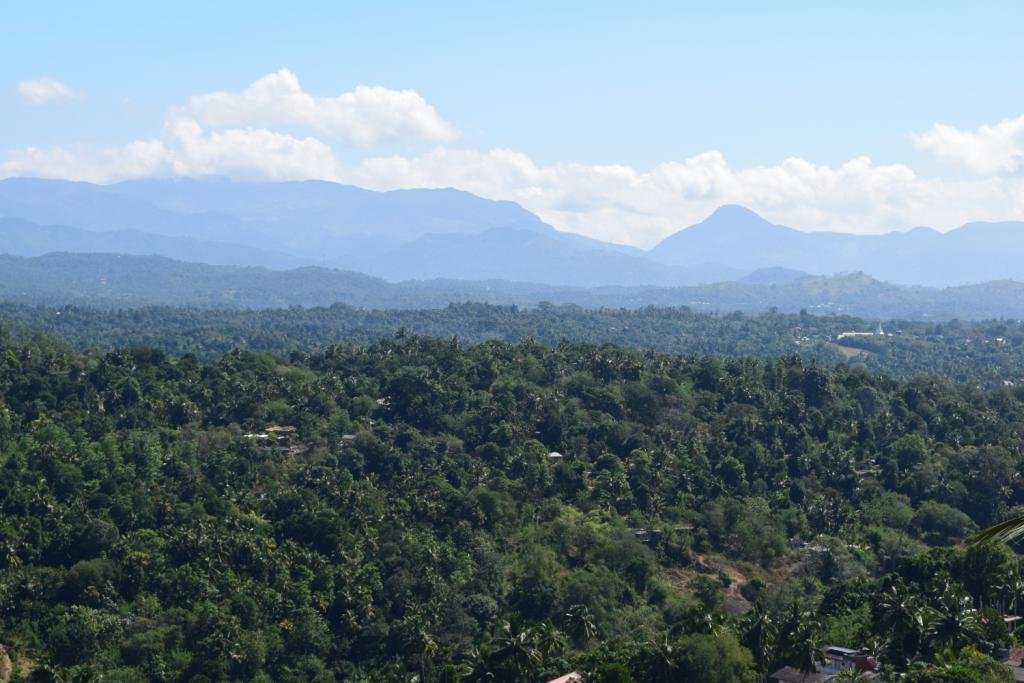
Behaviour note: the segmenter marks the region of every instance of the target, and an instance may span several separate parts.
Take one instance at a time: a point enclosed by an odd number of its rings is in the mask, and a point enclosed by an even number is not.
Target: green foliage
[[[931,500],[923,502],[913,517],[913,526],[921,535],[922,539],[931,544],[942,545],[947,545],[963,539],[969,532],[977,527],[966,513],[944,503]]]
[[[1015,679],[1008,667],[989,656],[973,648],[966,648],[958,653],[947,652],[941,653],[935,662],[918,667],[911,671],[907,680],[917,683],[1010,683]]]
[[[39,332],[55,334],[80,349],[111,350],[128,346],[157,348],[177,356],[188,354],[211,361],[236,348],[275,354],[281,358],[324,350],[334,343],[368,345],[397,334],[418,334],[477,343],[493,340],[516,342],[532,339],[553,345],[563,341],[729,358],[779,358],[792,354],[827,367],[841,363],[899,377],[937,376],[992,388],[1014,385],[1007,393],[1024,392],[1024,323],[1005,320],[965,321],[981,314],[977,306],[953,306],[948,318],[961,318],[940,324],[910,320],[888,320],[884,327],[891,335],[841,336],[848,332],[873,331],[878,319],[899,316],[900,307],[884,308],[873,321],[842,314],[816,316],[766,312],[754,315],[701,313],[676,304],[680,301],[707,301],[706,295],[671,297],[662,305],[631,309],[611,306],[635,306],[635,295],[624,293],[622,304],[608,301],[580,302],[589,306],[524,303],[523,307],[449,301],[494,301],[491,287],[472,298],[443,291],[425,300],[415,292],[385,301],[350,300],[349,305],[337,304],[338,291],[315,284],[317,299],[305,303],[324,307],[302,308],[279,302],[280,309],[248,310],[276,305],[259,287],[259,298],[249,304],[221,301],[221,311],[201,308],[218,302],[192,299],[177,304],[186,307],[144,306],[129,300],[120,305],[140,307],[124,310],[106,310],[82,306],[99,304],[95,298],[57,308],[0,302],[0,316],[15,339],[30,339]],[[611,392],[624,398],[621,407],[632,419],[649,420],[656,397],[690,390],[665,375],[650,384],[625,383]],[[833,387],[823,374],[799,374],[790,385],[810,407],[832,400]],[[852,407],[870,418],[887,409],[886,400],[870,385],[852,391]],[[919,403],[917,390],[900,397],[929,423],[944,415],[926,396]],[[717,391],[721,365],[712,362],[693,378],[697,389]],[[923,456],[913,435],[892,456],[892,462],[907,464]],[[193,406],[183,403],[171,406],[180,420],[188,419]],[[70,300],[63,280],[56,301],[63,305]],[[592,400],[609,389],[598,384],[590,387]],[[591,379],[586,371],[575,378],[579,390]],[[355,407],[360,415],[373,408],[372,403]],[[926,391],[932,379],[917,382]],[[536,294],[525,297],[525,302],[537,302]],[[367,291],[377,295],[380,286],[374,285]],[[726,306],[714,306],[714,310],[733,310]],[[938,294],[948,302],[949,291]],[[651,289],[642,296],[650,301]]]
[[[146,348],[80,353],[48,338],[2,342],[0,357],[0,640],[61,677],[102,675],[111,680],[357,680],[419,676],[419,680],[530,680],[580,669],[600,680],[746,680],[784,664],[812,670],[827,639],[871,649],[892,669],[911,672],[921,662],[955,671],[980,668],[981,654],[999,645],[990,608],[1015,603],[1020,596],[1017,557],[1003,547],[922,548],[949,544],[1024,502],[1014,473],[1021,469],[1024,395],[927,379],[898,380],[843,366],[827,369],[791,356],[769,361],[640,353],[609,345],[486,342],[475,345],[403,334],[366,346],[335,346],[289,359],[235,349],[207,363]],[[948,648],[955,660],[936,660]],[[984,491],[983,503],[965,492]]]

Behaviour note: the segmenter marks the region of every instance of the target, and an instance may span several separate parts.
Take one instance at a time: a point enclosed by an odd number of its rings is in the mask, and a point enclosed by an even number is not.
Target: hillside
[[[600,309],[547,305],[532,309],[482,304],[462,304],[427,310],[361,310],[347,307],[238,310],[153,307],[113,310],[66,306],[57,308],[0,303],[0,327],[24,340],[39,332],[57,335],[82,350],[146,346],[175,355],[191,354],[202,359],[213,359],[236,348],[268,353],[282,358],[324,349],[333,344],[368,345],[395,334],[418,334],[473,343],[495,340],[518,342],[532,339],[551,344],[565,341],[685,354],[705,354],[723,358],[775,358],[795,355],[826,367],[841,364],[904,377],[927,374],[991,388],[1024,385],[1024,323],[1000,321],[933,323],[885,319],[883,335],[874,334],[880,322],[845,316],[769,313],[751,316],[734,313],[723,316],[697,312],[684,308]]]
[[[206,364],[140,347],[84,356],[46,338],[18,344],[0,336],[0,563],[0,611],[6,648],[37,679],[331,681],[349,680],[544,681],[577,669],[595,680],[747,682],[827,643],[881,643],[876,655],[892,668],[942,653],[961,638],[969,666],[1000,672],[1002,677],[939,679],[917,666],[910,681],[1004,681],[1007,670],[988,654],[1013,641],[993,607],[1015,598],[1016,557],[1003,546],[956,547],[969,531],[1000,519],[1024,502],[1022,486],[1007,484],[1021,465],[1024,392],[983,392],[929,378],[900,381],[840,367],[830,371],[789,358],[765,361],[634,353],[612,346],[487,343],[475,346],[405,335],[365,347],[337,347],[285,361],[249,352],[231,352]],[[927,638],[917,632],[951,621],[965,626]],[[907,632],[892,614],[911,614]]]
[[[22,303],[56,305],[73,304],[106,307],[157,305],[256,308],[276,308],[292,306],[329,306],[336,303],[371,309],[437,308],[463,301],[534,306],[543,302],[598,307],[686,306],[699,311],[753,313],[774,309],[785,312],[807,311],[818,314],[930,320],[1009,318],[1024,319],[1024,284],[1007,281],[940,289],[891,285],[860,274],[818,278],[790,271],[758,271],[741,281],[682,287],[571,287],[493,280],[418,280],[391,282],[354,272],[318,267],[278,270],[256,267],[218,266],[177,261],[161,257],[100,254],[48,254],[40,257],[22,258],[0,255],[0,299]]]

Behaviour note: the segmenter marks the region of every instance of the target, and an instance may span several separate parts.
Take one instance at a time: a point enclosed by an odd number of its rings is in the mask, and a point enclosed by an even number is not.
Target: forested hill
[[[367,311],[339,305],[327,308],[259,310],[204,310],[166,307],[150,307],[117,311],[67,306],[59,308],[0,304],[0,324],[22,338],[36,330],[58,336],[79,349],[150,346],[175,355],[192,354],[201,359],[213,359],[235,347],[271,353],[284,359],[294,352],[307,353],[335,344],[368,344],[399,332],[460,339],[469,343],[490,340],[519,341],[531,338],[551,344],[565,340],[676,353],[768,358],[795,355],[822,365],[850,364],[901,377],[930,374],[989,387],[1024,384],[1024,323],[1007,321],[932,323],[882,320],[883,335],[876,334],[879,321],[844,316],[768,313],[752,316],[736,313],[723,316],[696,312],[685,308],[599,309],[545,305],[531,309],[481,304],[459,304],[440,309]]]
[[[899,381],[848,368],[821,369],[792,358],[766,361],[642,354],[610,346],[483,343],[404,337],[366,347],[336,348],[286,361],[238,350],[206,364],[144,348],[84,356],[44,339],[23,344],[0,339],[0,635],[19,671],[36,680],[184,681],[543,681],[579,669],[592,681],[751,682],[785,664],[812,670],[824,644],[871,648],[885,672],[908,672],[906,682],[1011,681],[1010,671],[991,656],[1023,634],[1008,634],[999,612],[1020,599],[1019,560],[1003,546],[952,547],[974,528],[1002,519],[1024,505],[1024,389],[985,391],[932,379]]]
[[[384,309],[445,307],[448,303],[470,301],[506,305],[536,306],[543,302],[598,307],[684,306],[710,312],[759,312],[774,309],[794,313],[804,309],[818,314],[929,320],[1009,318],[1024,319],[1024,284],[1012,281],[998,281],[940,289],[894,285],[857,273],[820,278],[780,268],[755,271],[737,281],[674,287],[635,286],[573,287],[501,280],[435,279],[392,282],[355,272],[315,266],[286,270],[183,262],[161,257],[111,254],[54,254],[28,258],[0,255],[0,300],[32,304],[59,305],[72,304],[111,308],[165,305],[217,308],[277,308],[293,306],[327,306],[340,303],[363,308]]]

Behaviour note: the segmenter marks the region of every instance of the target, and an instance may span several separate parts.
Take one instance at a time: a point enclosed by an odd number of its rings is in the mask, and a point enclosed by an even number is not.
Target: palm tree
[[[581,649],[593,638],[597,635],[597,629],[593,621],[593,617],[587,606],[580,604],[575,604],[569,607],[565,615],[570,636],[575,646]]]
[[[816,672],[818,664],[825,662],[822,637],[823,628],[812,612],[801,610],[798,602],[794,599],[791,612],[780,630],[780,651],[782,656],[796,667],[803,675]]]
[[[462,674],[462,680],[468,683],[485,683],[499,680],[499,675],[494,666],[493,658],[489,649],[485,646],[471,650]]]
[[[816,672],[818,664],[822,664],[826,661],[823,650],[824,644],[822,637],[822,628],[820,623],[816,621],[809,621],[801,625],[797,632],[796,637],[793,641],[793,648],[791,652],[793,663],[800,672],[805,675]]]
[[[1010,613],[1016,615],[1019,605],[1018,600],[1024,592],[1024,577],[1021,572],[1021,562],[1019,559],[1015,566],[1014,575],[1008,581],[1008,592],[1010,596],[1010,602],[1009,607]]]
[[[949,587],[940,599],[935,607],[929,609],[925,633],[928,644],[933,651],[948,647],[957,652],[964,646],[981,642],[983,638],[983,629],[977,612],[972,607],[971,598]]]
[[[530,630],[514,629],[509,622],[504,622],[502,629],[502,634],[495,643],[496,646],[492,654],[492,658],[497,667],[512,674],[515,680],[529,680],[540,666],[543,658],[533,639],[533,635]]]
[[[717,636],[721,635],[724,628],[724,615],[716,610],[709,610],[702,604],[697,604],[690,607],[684,615],[683,619],[673,625],[669,632],[670,636],[677,637],[684,634],[697,633]]]
[[[911,633],[922,625],[920,609],[916,594],[910,591],[902,580],[897,580],[884,590],[878,601],[880,625],[882,631],[886,635],[900,639]]]
[[[966,540],[969,545],[973,545],[988,542],[1000,542],[1009,543],[1023,535],[1024,535],[1024,516],[1019,516],[998,523],[975,533]]]
[[[760,678],[766,676],[774,658],[774,652],[778,634],[778,629],[770,614],[765,607],[763,600],[759,599],[744,619],[741,625],[741,643],[753,653]]]
[[[898,660],[893,662],[900,669],[905,668],[908,658],[908,650],[911,655],[916,651],[917,642],[924,627],[923,616],[917,596],[909,590],[901,579],[890,584],[882,593],[877,604],[876,617],[878,621],[880,634],[887,640],[889,645],[887,649],[891,657]]]
[[[681,672],[678,651],[665,636],[661,641],[654,643],[646,652],[644,658],[644,679],[659,683],[669,683],[678,680]]]
[[[546,621],[532,628],[535,643],[545,660],[551,656],[560,654],[565,644],[565,639],[563,635],[555,625],[550,621]]]

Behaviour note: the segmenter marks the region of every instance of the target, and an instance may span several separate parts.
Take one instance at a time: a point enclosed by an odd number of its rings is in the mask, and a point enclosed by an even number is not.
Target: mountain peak
[[[814,272],[803,263],[791,264],[780,257],[779,250],[797,239],[799,234],[793,229],[771,223],[750,209],[734,204],[728,204],[720,207],[702,222],[683,229],[667,237],[651,251],[656,259],[669,264],[690,266],[703,263],[721,263],[725,259],[744,263],[744,268],[752,269],[779,266]]]
[[[695,239],[699,236],[703,239],[710,239],[716,241],[730,241],[764,238],[771,234],[790,231],[790,229],[774,225],[750,209],[736,204],[726,204],[718,208],[709,216],[701,222],[683,229],[667,237],[656,249],[668,244]]]
[[[760,237],[772,232],[789,229],[773,224],[755,212],[745,207],[734,204],[728,204],[719,207],[703,221],[682,231],[684,233],[689,232],[693,235],[696,228],[698,232],[710,231],[720,237],[737,238],[744,238]]]
[[[763,223],[769,223],[765,219],[755,212],[743,206],[736,204],[725,204],[718,208],[706,219],[701,223],[707,223],[713,221],[755,221]]]

